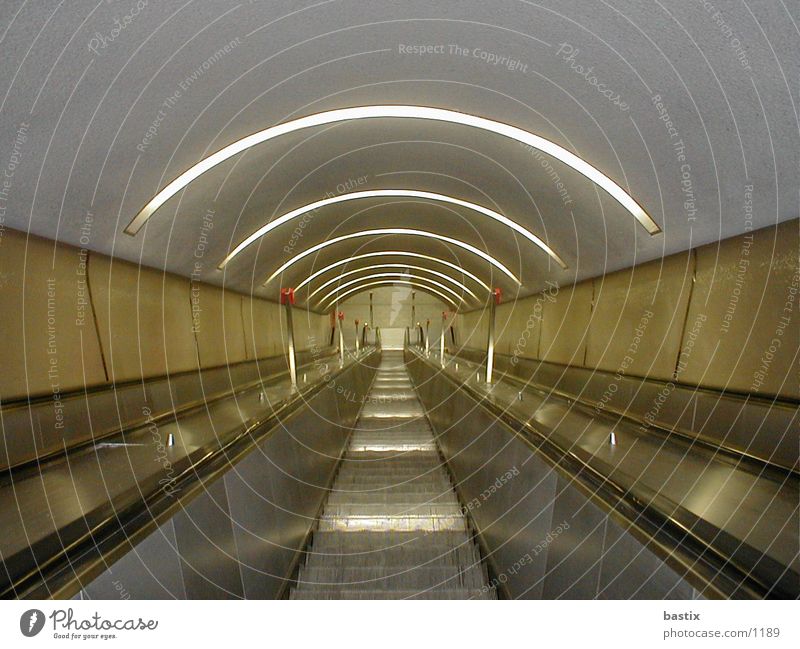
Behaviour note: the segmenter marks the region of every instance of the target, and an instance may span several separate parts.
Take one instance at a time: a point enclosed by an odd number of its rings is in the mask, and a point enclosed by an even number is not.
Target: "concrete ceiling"
[[[456,262],[510,296],[535,292],[548,280],[569,283],[798,216],[800,6],[786,0],[674,2],[560,0],[549,2],[302,2],[149,1],[34,3],[5,0],[0,8],[0,92],[0,164],[7,172],[4,225],[274,299],[279,285],[295,285],[315,269],[357,252],[393,249],[417,251]],[[336,108],[375,104],[414,104],[451,109],[508,123],[552,140],[587,161],[625,188],[664,229],[652,237],[612,198],[577,172],[500,136],[457,125],[396,119],[359,120],[305,130],[256,146],[209,171],[160,208],[135,238],[122,230],[158,189],[207,155],[251,133],[294,118]],[[373,198],[319,209],[293,239],[294,225],[281,226],[220,271],[216,268],[232,247],[269,219],[330,194],[380,188],[424,190],[458,197],[500,211],[544,239],[569,265],[563,271],[526,240],[468,210],[430,201]],[[262,288],[266,276],[295,253],[333,236],[380,226],[425,229],[465,241],[494,255],[523,279],[521,290],[474,256],[434,240],[396,236],[336,244],[292,267],[282,280]],[[753,184],[753,219],[745,212],[746,186]],[[560,193],[553,174],[565,184]]]

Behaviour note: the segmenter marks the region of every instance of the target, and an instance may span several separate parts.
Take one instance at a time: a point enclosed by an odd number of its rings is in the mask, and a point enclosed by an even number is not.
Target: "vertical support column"
[[[339,338],[339,345],[340,367],[344,367],[344,358],[345,354],[344,339],[343,329],[344,313],[340,311],[337,311],[338,322]],[[338,302],[337,307],[338,309]]]
[[[443,368],[445,365],[445,338],[446,332],[447,312],[443,310],[442,315],[442,320],[440,338],[440,363]]]
[[[415,299],[416,291],[412,290],[411,295],[411,326],[414,327],[416,322],[415,305]]]
[[[293,326],[292,310],[295,299],[294,288],[282,288],[280,292],[280,302],[285,306],[288,338],[288,360],[291,383],[293,391],[297,389],[297,376],[296,353]]]
[[[486,364],[486,384],[492,384],[493,378],[494,353],[495,341],[495,326],[496,306],[500,304],[502,293],[500,288],[493,289],[493,298],[490,303],[490,311],[488,332]]]
[[[359,329],[359,319],[354,319],[355,327],[355,352],[356,356],[358,355],[360,350]]]
[[[371,330],[374,330],[374,322],[373,299],[373,292],[369,292],[369,326]]]
[[[430,342],[429,337],[430,319],[427,319],[426,323],[425,334],[425,354],[428,358],[430,354]]]

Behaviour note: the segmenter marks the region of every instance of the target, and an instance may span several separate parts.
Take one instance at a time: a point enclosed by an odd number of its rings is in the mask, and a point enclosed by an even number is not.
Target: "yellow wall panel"
[[[262,358],[279,354],[281,350],[280,343],[280,327],[281,305],[261,299],[242,296],[242,313],[245,335],[245,342],[248,359]]]
[[[242,296],[215,286],[194,282],[191,287],[192,323],[197,342],[201,367],[206,368],[239,362],[247,359],[242,312]]]
[[[586,366],[623,374],[668,380],[672,379],[678,357],[694,270],[694,254],[683,254],[620,271],[595,280],[595,295],[587,343]]]
[[[89,264],[89,275],[98,328],[110,377],[116,382],[151,377],[197,368],[197,352],[191,317],[189,280],[153,269],[91,253]]]
[[[798,398],[800,390],[798,386],[797,353],[800,342],[800,316],[798,312],[798,249],[800,245],[797,219],[782,224],[697,249],[697,278],[687,320],[687,332],[700,325],[691,350],[685,357],[685,367],[680,376],[680,380],[716,388],[728,387],[736,390]],[[689,341],[685,335],[684,346]]]
[[[0,320],[0,368],[0,397],[3,401],[28,395],[60,394],[66,391],[104,383],[106,379],[94,318],[86,274],[87,252],[11,230],[4,230],[0,239],[0,302],[2,309]]]
[[[543,316],[540,341],[540,355],[542,360],[559,363],[583,366],[586,344],[586,334],[590,321],[593,290],[593,281],[587,281],[569,288],[562,287],[557,291],[551,291],[551,299],[544,301]]]

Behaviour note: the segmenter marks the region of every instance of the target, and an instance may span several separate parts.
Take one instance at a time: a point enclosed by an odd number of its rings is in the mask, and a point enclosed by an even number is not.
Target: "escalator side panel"
[[[279,596],[306,540],[349,435],[348,422],[356,418],[363,393],[370,386],[373,369],[356,363],[352,370],[336,376],[336,384],[325,388],[308,401],[305,407],[289,416],[258,446],[232,464],[224,475],[205,485],[198,495],[181,503],[183,507],[83,588],[81,597],[115,599],[120,598],[143,599],[182,598],[197,599],[252,598],[265,599]]]
[[[561,476],[507,428],[461,390],[456,389],[431,366],[409,353],[407,358],[410,374],[436,432],[438,442],[454,476],[461,499],[476,525],[498,582],[512,598],[614,598],[623,597],[692,599],[697,593],[691,585],[596,506],[573,484]]]

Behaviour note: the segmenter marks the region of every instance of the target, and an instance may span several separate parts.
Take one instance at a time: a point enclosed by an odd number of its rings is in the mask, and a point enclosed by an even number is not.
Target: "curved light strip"
[[[337,302],[350,295],[370,288],[381,286],[394,286],[398,284],[404,284],[409,285],[416,289],[435,294],[443,300],[451,305],[455,310],[459,306],[450,298],[436,289],[423,284],[417,283],[416,281],[398,280],[392,281],[385,280],[381,281],[370,282],[355,287],[336,297],[329,303],[322,308],[327,309]]]
[[[652,236],[662,230],[638,203],[616,183],[586,161],[551,141],[522,129],[500,122],[451,110],[420,106],[404,105],[373,105],[332,110],[306,116],[267,128],[240,139],[198,162],[172,181],[156,194],[139,212],[125,229],[126,233],[133,235],[137,233],[154,212],[168,200],[205,172],[235,155],[252,147],[285,134],[308,128],[349,120],[376,118],[401,118],[422,119],[459,124],[498,134],[525,144],[557,159],[599,185],[633,215]]]
[[[417,275],[399,272],[389,272],[387,273],[378,273],[354,279],[335,287],[324,296],[318,300],[318,305],[323,303],[343,289],[357,284],[365,280],[396,278],[401,279],[406,278],[410,281],[424,281],[448,293],[462,304],[466,301],[455,291],[441,282]]]
[[[480,205],[442,194],[423,191],[396,189],[383,189],[354,192],[326,198],[300,207],[285,214],[267,223],[238,244],[219,265],[219,269],[223,268],[235,257],[250,245],[274,229],[307,213],[330,205],[350,201],[371,198],[417,198],[441,202],[460,206],[482,214],[508,227],[521,235],[543,250],[564,269],[567,267],[563,259],[540,238],[516,222],[497,212]]]
[[[283,264],[266,280],[265,284],[270,282],[288,268],[307,256],[316,252],[326,247],[349,239],[368,236],[389,235],[393,234],[419,236],[436,239],[464,249],[480,257],[496,267],[514,281],[519,286],[523,285],[521,281],[499,261],[490,255],[467,243],[439,234],[421,230],[401,228],[380,228],[382,229],[365,230],[337,237],[315,245],[297,254],[291,259]]]
[[[483,287],[486,291],[490,292],[493,290],[488,285],[475,275],[454,263],[435,257],[420,253],[394,250],[395,251],[379,251],[366,253],[342,259],[336,262],[330,264],[322,268],[310,275],[294,288],[296,292],[309,283],[318,277],[335,268],[363,258],[370,258],[382,256],[406,256],[414,258],[423,259],[441,264],[449,267],[455,270],[462,275],[470,278]]]
[[[396,268],[411,269],[435,275],[451,282],[460,289],[468,294],[474,299],[479,301],[479,298],[468,287],[454,279],[444,273],[418,266],[399,263],[391,264],[376,264],[349,271],[341,274],[329,280],[318,287],[307,296],[306,300],[309,301],[318,293],[330,285],[348,276],[367,271],[389,268]]]

